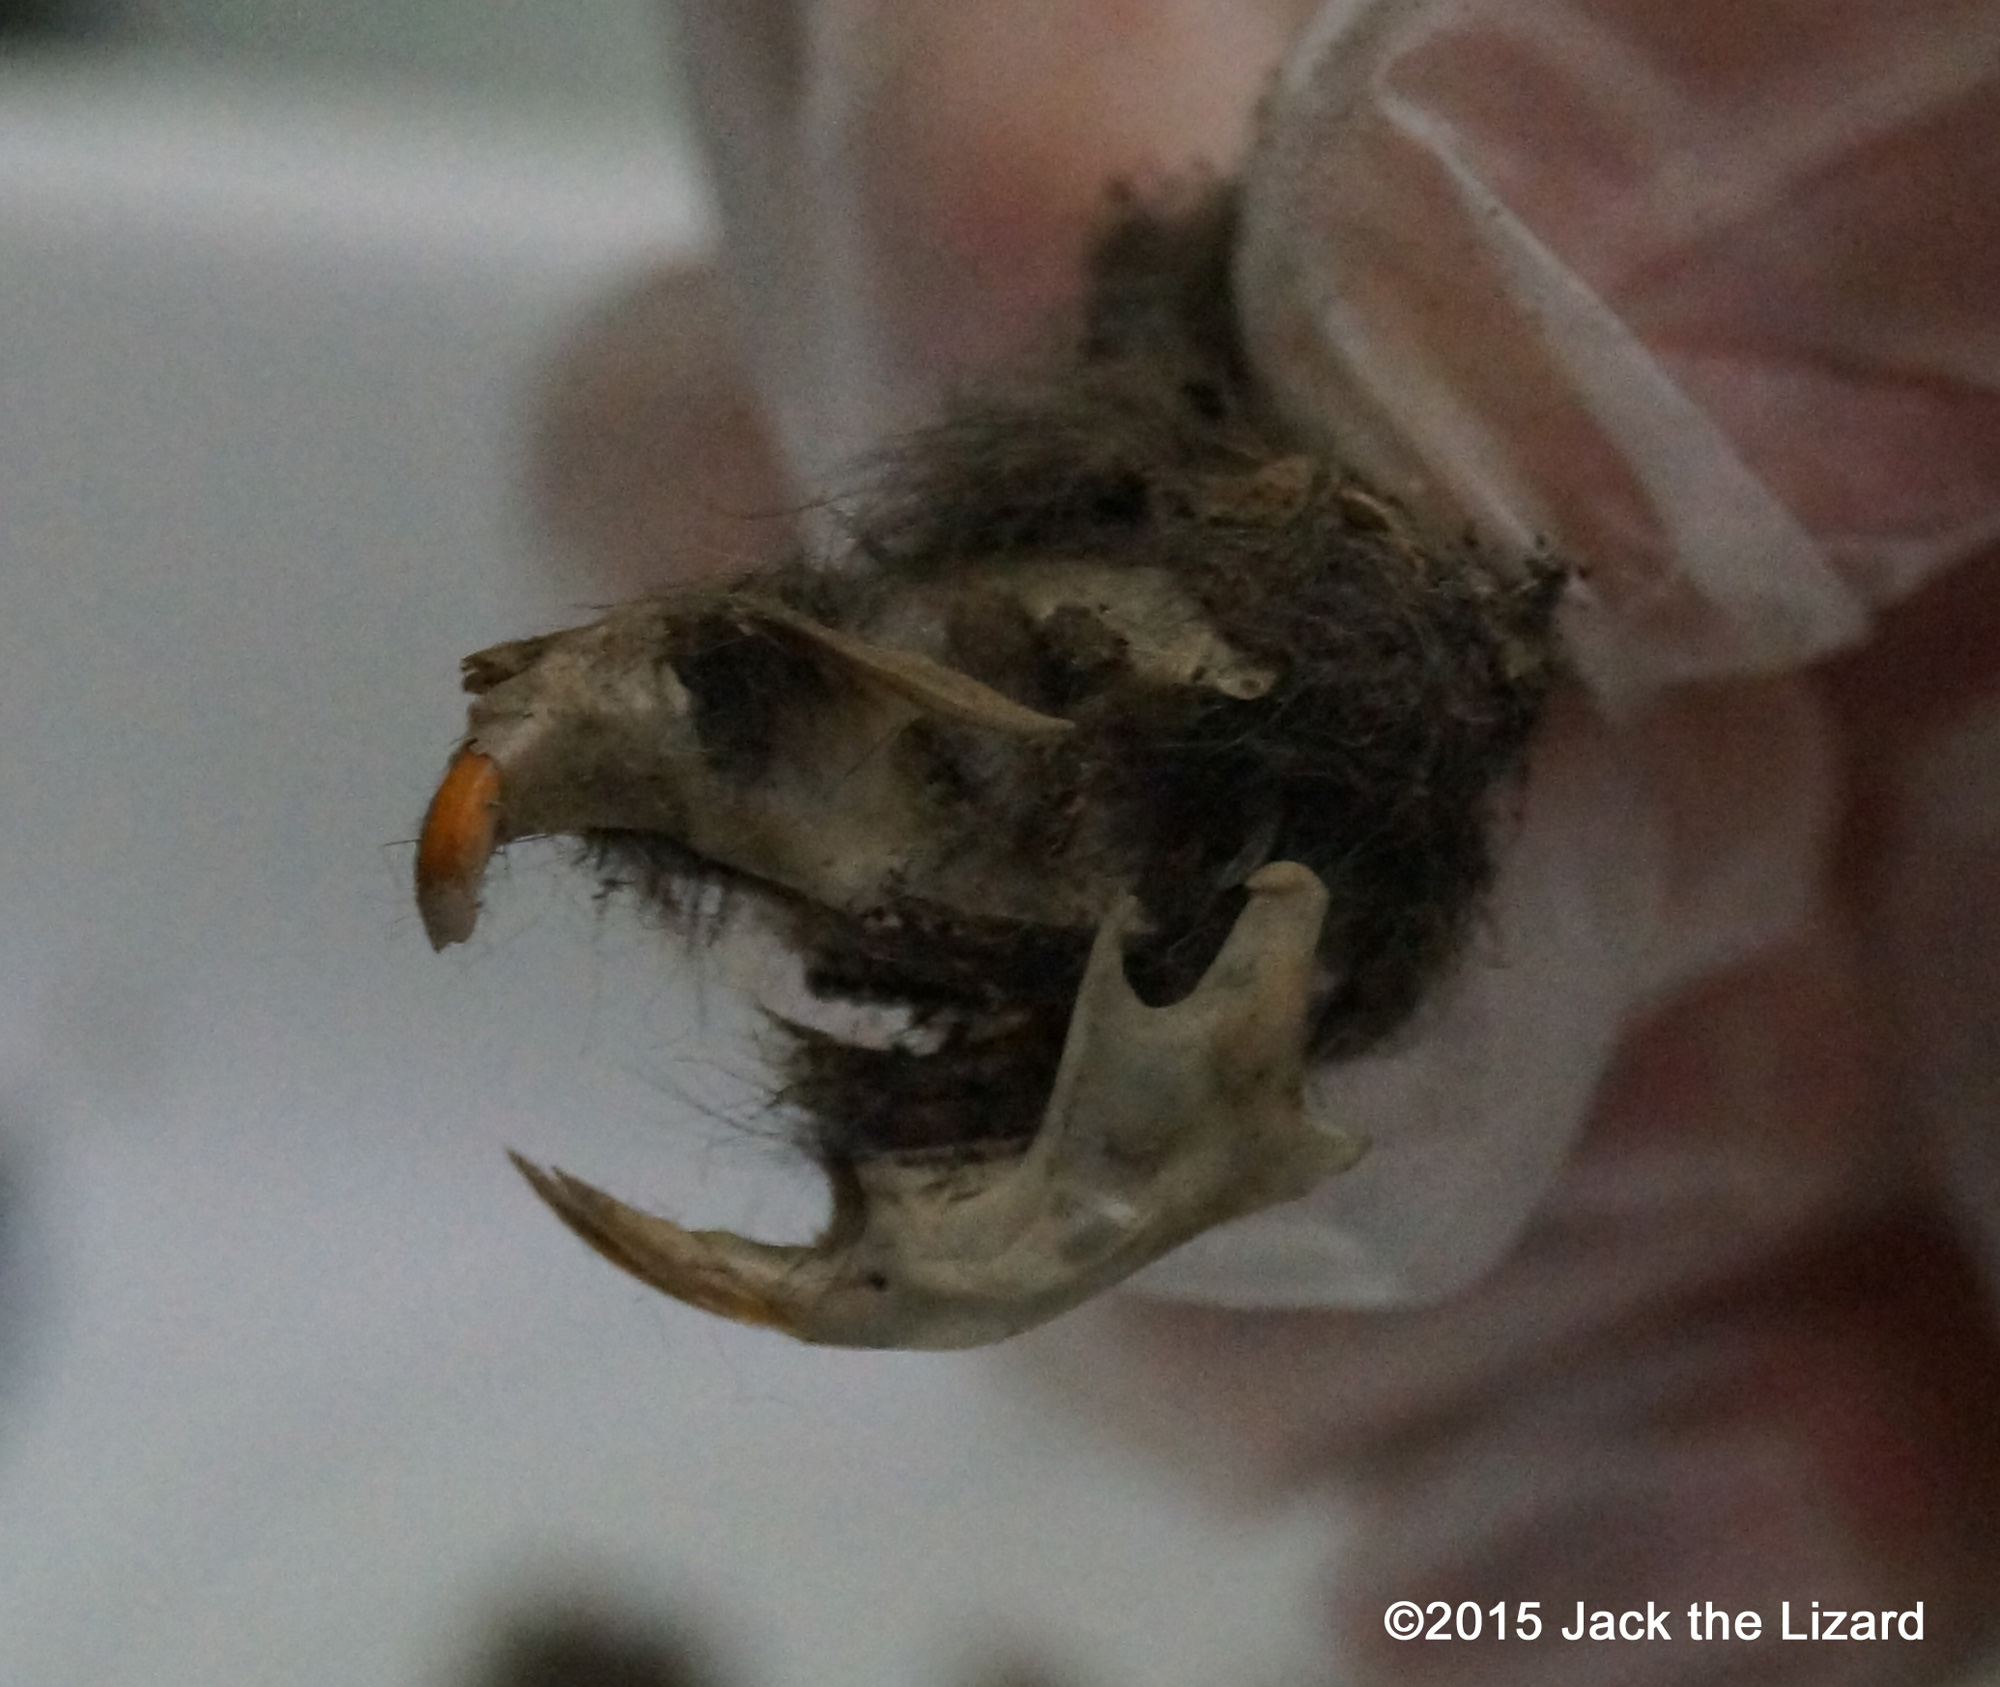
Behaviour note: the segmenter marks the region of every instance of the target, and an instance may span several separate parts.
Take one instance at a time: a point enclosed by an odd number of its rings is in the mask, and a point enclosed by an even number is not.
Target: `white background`
[[[589,589],[540,563],[518,488],[536,377],[581,317],[630,278],[707,237],[689,167],[644,124],[538,128],[131,71],[0,78],[0,1162],[12,1190],[0,1295],[0,1684],[450,1683],[489,1614],[527,1589],[574,1584],[616,1604],[694,1615],[751,1687],[935,1687],[1001,1635],[1109,1687],[1253,1686],[1305,1678],[1318,1538],[1306,1522],[1228,1522],[1078,1428],[990,1359],[819,1354],[719,1325],[630,1286],[565,1236],[515,1181],[501,1150],[514,1145],[682,1216],[788,1230],[810,1220],[784,1153],[719,1121],[757,1107],[754,1054],[730,1034],[730,1001],[633,920],[597,914],[585,883],[523,850],[496,877],[482,937],[446,958],[428,952],[408,902],[409,839],[461,721],[456,658],[489,642],[585,616]]]

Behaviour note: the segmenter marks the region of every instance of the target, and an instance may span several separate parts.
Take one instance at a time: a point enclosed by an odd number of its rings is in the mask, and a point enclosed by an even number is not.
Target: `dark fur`
[[[1116,637],[1087,615],[1056,617],[1037,629],[1005,601],[970,593],[950,624],[951,660],[997,690],[1077,723],[1018,779],[1006,814],[965,802],[966,828],[1005,827],[1024,860],[1056,859],[1080,812],[1112,815],[1124,875],[1154,923],[1127,958],[1135,987],[1149,1000],[1172,1000],[1197,980],[1240,908],[1242,879],[1269,859],[1306,863],[1332,893],[1322,952],[1332,978],[1311,1031],[1315,1054],[1338,1059],[1371,1047],[1404,1023],[1461,950],[1491,875],[1495,796],[1515,774],[1558,669],[1551,622],[1565,574],[1545,559],[1504,567],[1466,543],[1438,544],[1338,467],[1300,455],[1260,405],[1232,328],[1227,268],[1234,202],[1221,192],[1169,216],[1126,203],[1095,253],[1085,316],[1069,366],[1020,386],[973,395],[877,466],[871,492],[847,519],[866,568],[831,572],[796,564],[753,585],[834,626],[863,627],[900,582],[956,577],[1029,556],[1164,567],[1182,581],[1229,643],[1282,676],[1257,700],[1128,683]],[[814,1120],[818,1148],[829,1157],[1024,1138],[1040,1118],[1090,933],[972,921],[909,899],[862,921],[794,903],[792,927],[816,989],[830,996],[906,1003],[945,1037],[936,1054],[855,1049],[805,1031],[795,1037],[786,1094]],[[676,656],[727,764],[754,769],[764,722],[807,695],[812,664],[734,628]],[[978,749],[962,731],[935,725],[904,742],[950,825],[955,787]],[[672,899],[676,882],[713,873],[657,839],[598,839],[600,855]]]

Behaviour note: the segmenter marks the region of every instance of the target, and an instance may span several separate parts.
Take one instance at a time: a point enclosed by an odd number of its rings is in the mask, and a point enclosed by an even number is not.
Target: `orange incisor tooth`
[[[437,950],[469,938],[478,917],[480,881],[496,845],[500,788],[500,768],[491,757],[467,747],[456,755],[429,806],[418,844],[415,873],[417,906],[429,941]]]

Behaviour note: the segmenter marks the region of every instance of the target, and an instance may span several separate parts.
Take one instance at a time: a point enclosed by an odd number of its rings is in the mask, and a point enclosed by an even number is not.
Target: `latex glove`
[[[1313,1202],[1183,1255],[1174,1282],[1243,1299],[1377,1303],[1435,1298],[1491,1263],[1545,1187],[1622,1028],[1674,989],[1760,947],[1815,910],[1842,824],[1839,757],[1809,665],[1871,636],[1873,612],[2000,539],[2000,272],[1974,208],[2000,204],[2000,14],[1968,4],[1691,7],[1635,0],[1404,4],[1324,7],[1285,66],[1247,170],[1241,301],[1257,367],[1297,423],[1446,524],[1469,518],[1503,544],[1549,538],[1588,569],[1589,593],[1564,626],[1597,705],[1551,732],[1495,901],[1489,957],[1467,969],[1412,1048],[1324,1075],[1321,1106],[1378,1142],[1372,1162]]]
[[[1466,2],[1328,6],[1312,20],[1266,113],[1250,171],[1242,307],[1260,369],[1302,427],[1372,467],[1439,520],[1473,520],[1502,539],[1547,533],[1591,568],[1591,594],[1567,627],[1590,684],[1549,726],[1505,860],[1488,943],[1402,1048],[1322,1075],[1318,1102],[1376,1140],[1370,1162],[1311,1201],[1229,1229],[1169,1267],[1181,1292],[1272,1305],[1455,1302],[1428,1313],[1118,1311],[1061,1325],[1046,1345],[1216,1473],[1285,1486],[1340,1473],[1358,1496],[1355,1566],[1336,1605],[1366,1679],[1923,1679],[1949,1668],[1993,1599],[1996,1349],[1982,1296],[1938,1214],[1955,1202],[1983,1235],[1999,1230],[2000,869],[2000,242],[2000,23],[1985,3]],[[931,405],[942,384],[1017,349],[1072,282],[1075,246],[1110,178],[1238,159],[1290,12],[1223,4],[745,5],[686,8],[765,382],[796,462],[818,477]],[[1722,1604],[1732,1610],[1928,1603],[1923,1650],[1389,1645],[1380,1604],[1391,1597]]]

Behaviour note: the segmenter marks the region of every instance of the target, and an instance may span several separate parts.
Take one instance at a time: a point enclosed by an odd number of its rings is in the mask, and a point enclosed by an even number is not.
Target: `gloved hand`
[[[1989,1305],[2000,1256],[2000,240],[2000,17],[1985,0],[1337,0],[1323,7],[1198,1],[780,6],[686,0],[682,13],[761,378],[788,454],[809,485],[925,412],[953,380],[1016,355],[1075,283],[1075,256],[1111,179],[1164,180],[1198,162],[1246,170],[1239,301],[1257,369],[1297,426],[1383,481],[1430,519],[1524,545],[1542,535],[1586,570],[1564,630],[1584,681],[1545,729],[1477,954],[1398,1046],[1318,1075],[1313,1104],[1375,1144],[1368,1162],[1315,1197],[1215,1233],[1155,1271],[1156,1294],[1233,1302],[1227,1312],[1135,1299],[1052,1329],[1041,1354],[1223,1481],[1284,1490],[1341,1477],[1356,1528],[1334,1606],[1353,1680],[1937,1680],[1962,1663],[2000,1579],[2000,1354]],[[1672,1608],[1680,1637],[1690,1599],[1766,1616],[1763,1641],[1694,1645],[1390,1642],[1381,1609],[1395,1599]],[[1926,1641],[1793,1645],[1772,1637],[1782,1599],[1794,1610],[1927,1607]],[[1282,74],[1253,122],[1266,75],[1298,31]]]

